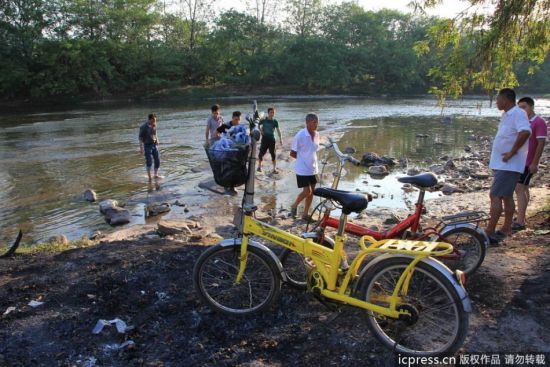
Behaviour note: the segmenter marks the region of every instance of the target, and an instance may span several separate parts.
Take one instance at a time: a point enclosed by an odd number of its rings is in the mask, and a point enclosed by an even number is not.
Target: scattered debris
[[[44,304],[44,302],[33,300],[28,303],[28,306],[35,308],[40,306]]]
[[[108,321],[103,319],[98,320],[93,330],[92,331],[93,334],[97,334],[101,333],[101,332],[105,326],[110,326],[114,324],[115,324],[118,333],[126,333],[126,331],[130,330],[133,328],[127,326],[127,324],[122,320],[118,318],[111,320]]]

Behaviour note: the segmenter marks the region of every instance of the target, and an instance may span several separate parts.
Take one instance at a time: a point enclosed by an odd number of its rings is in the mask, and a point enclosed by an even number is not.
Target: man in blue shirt
[[[160,166],[160,155],[158,149],[158,145],[159,141],[157,136],[156,129],[157,118],[155,114],[149,114],[147,122],[140,126],[139,137],[141,155],[144,154],[146,162],[146,168],[149,181],[152,179],[151,170],[154,160],[154,177],[159,179],[158,170]]]

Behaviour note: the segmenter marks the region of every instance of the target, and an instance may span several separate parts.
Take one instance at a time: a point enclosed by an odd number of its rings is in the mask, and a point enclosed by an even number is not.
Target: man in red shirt
[[[524,171],[516,185],[515,191],[517,199],[517,217],[512,226],[512,230],[521,230],[525,229],[525,220],[526,210],[529,200],[529,183],[532,177],[538,170],[539,161],[543,151],[546,139],[548,135],[546,122],[540,117],[535,114],[534,109],[534,100],[529,97],[523,97],[518,102],[518,107],[525,111],[529,120],[532,132],[528,141],[528,153]]]

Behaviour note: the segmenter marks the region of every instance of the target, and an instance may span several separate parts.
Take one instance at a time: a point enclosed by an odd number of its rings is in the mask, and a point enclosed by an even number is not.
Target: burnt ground
[[[196,244],[189,245],[167,239],[112,242],[58,253],[44,253],[20,255],[0,261],[0,366],[303,366],[394,366],[395,361],[391,353],[374,340],[367,329],[362,311],[347,308],[333,321],[332,313],[307,294],[283,287],[282,297],[270,312],[247,318],[234,318],[214,313],[200,303],[193,290],[192,267],[205,246]],[[516,235],[501,247],[490,248],[486,260],[476,275],[468,280],[467,287],[474,306],[468,337],[461,352],[496,352],[525,351],[550,352],[550,236],[539,230],[550,229],[547,213],[540,213],[528,222],[534,229]],[[99,319],[109,319],[119,318],[134,328],[121,335],[112,327],[107,327],[99,334],[93,334],[92,330]],[[112,347],[129,340],[135,343],[117,351]],[[27,305],[33,299],[45,303],[35,308]],[[9,307],[16,307],[14,311],[2,316]]]

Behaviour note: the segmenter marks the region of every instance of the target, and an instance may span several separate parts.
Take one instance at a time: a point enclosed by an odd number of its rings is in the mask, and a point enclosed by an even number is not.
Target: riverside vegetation
[[[437,95],[485,91],[491,94],[501,85],[512,86],[520,84],[525,91],[545,93],[550,89],[550,61],[544,61],[548,51],[548,9],[539,2],[510,1],[497,5],[494,14],[470,18],[460,15],[453,20],[407,14],[392,10],[368,11],[353,2],[324,5],[318,0],[283,0],[279,14],[273,11],[274,0],[256,2],[258,7],[245,12],[229,10],[213,16],[214,2],[188,0],[177,3],[164,0],[111,0],[105,1],[63,0],[8,0],[2,2],[0,14],[0,36],[4,42],[0,50],[0,97],[6,100],[61,101],[76,97],[96,99],[127,96],[152,97],[168,94],[195,97],[256,93],[276,94],[337,93],[360,94],[401,94],[426,93],[429,89]],[[453,24],[462,20],[472,27],[453,28]],[[478,63],[491,71],[473,69]],[[474,57],[483,57],[483,63],[471,62]],[[485,26],[490,27],[491,32],[483,32]],[[483,47],[488,41],[493,47]]]

